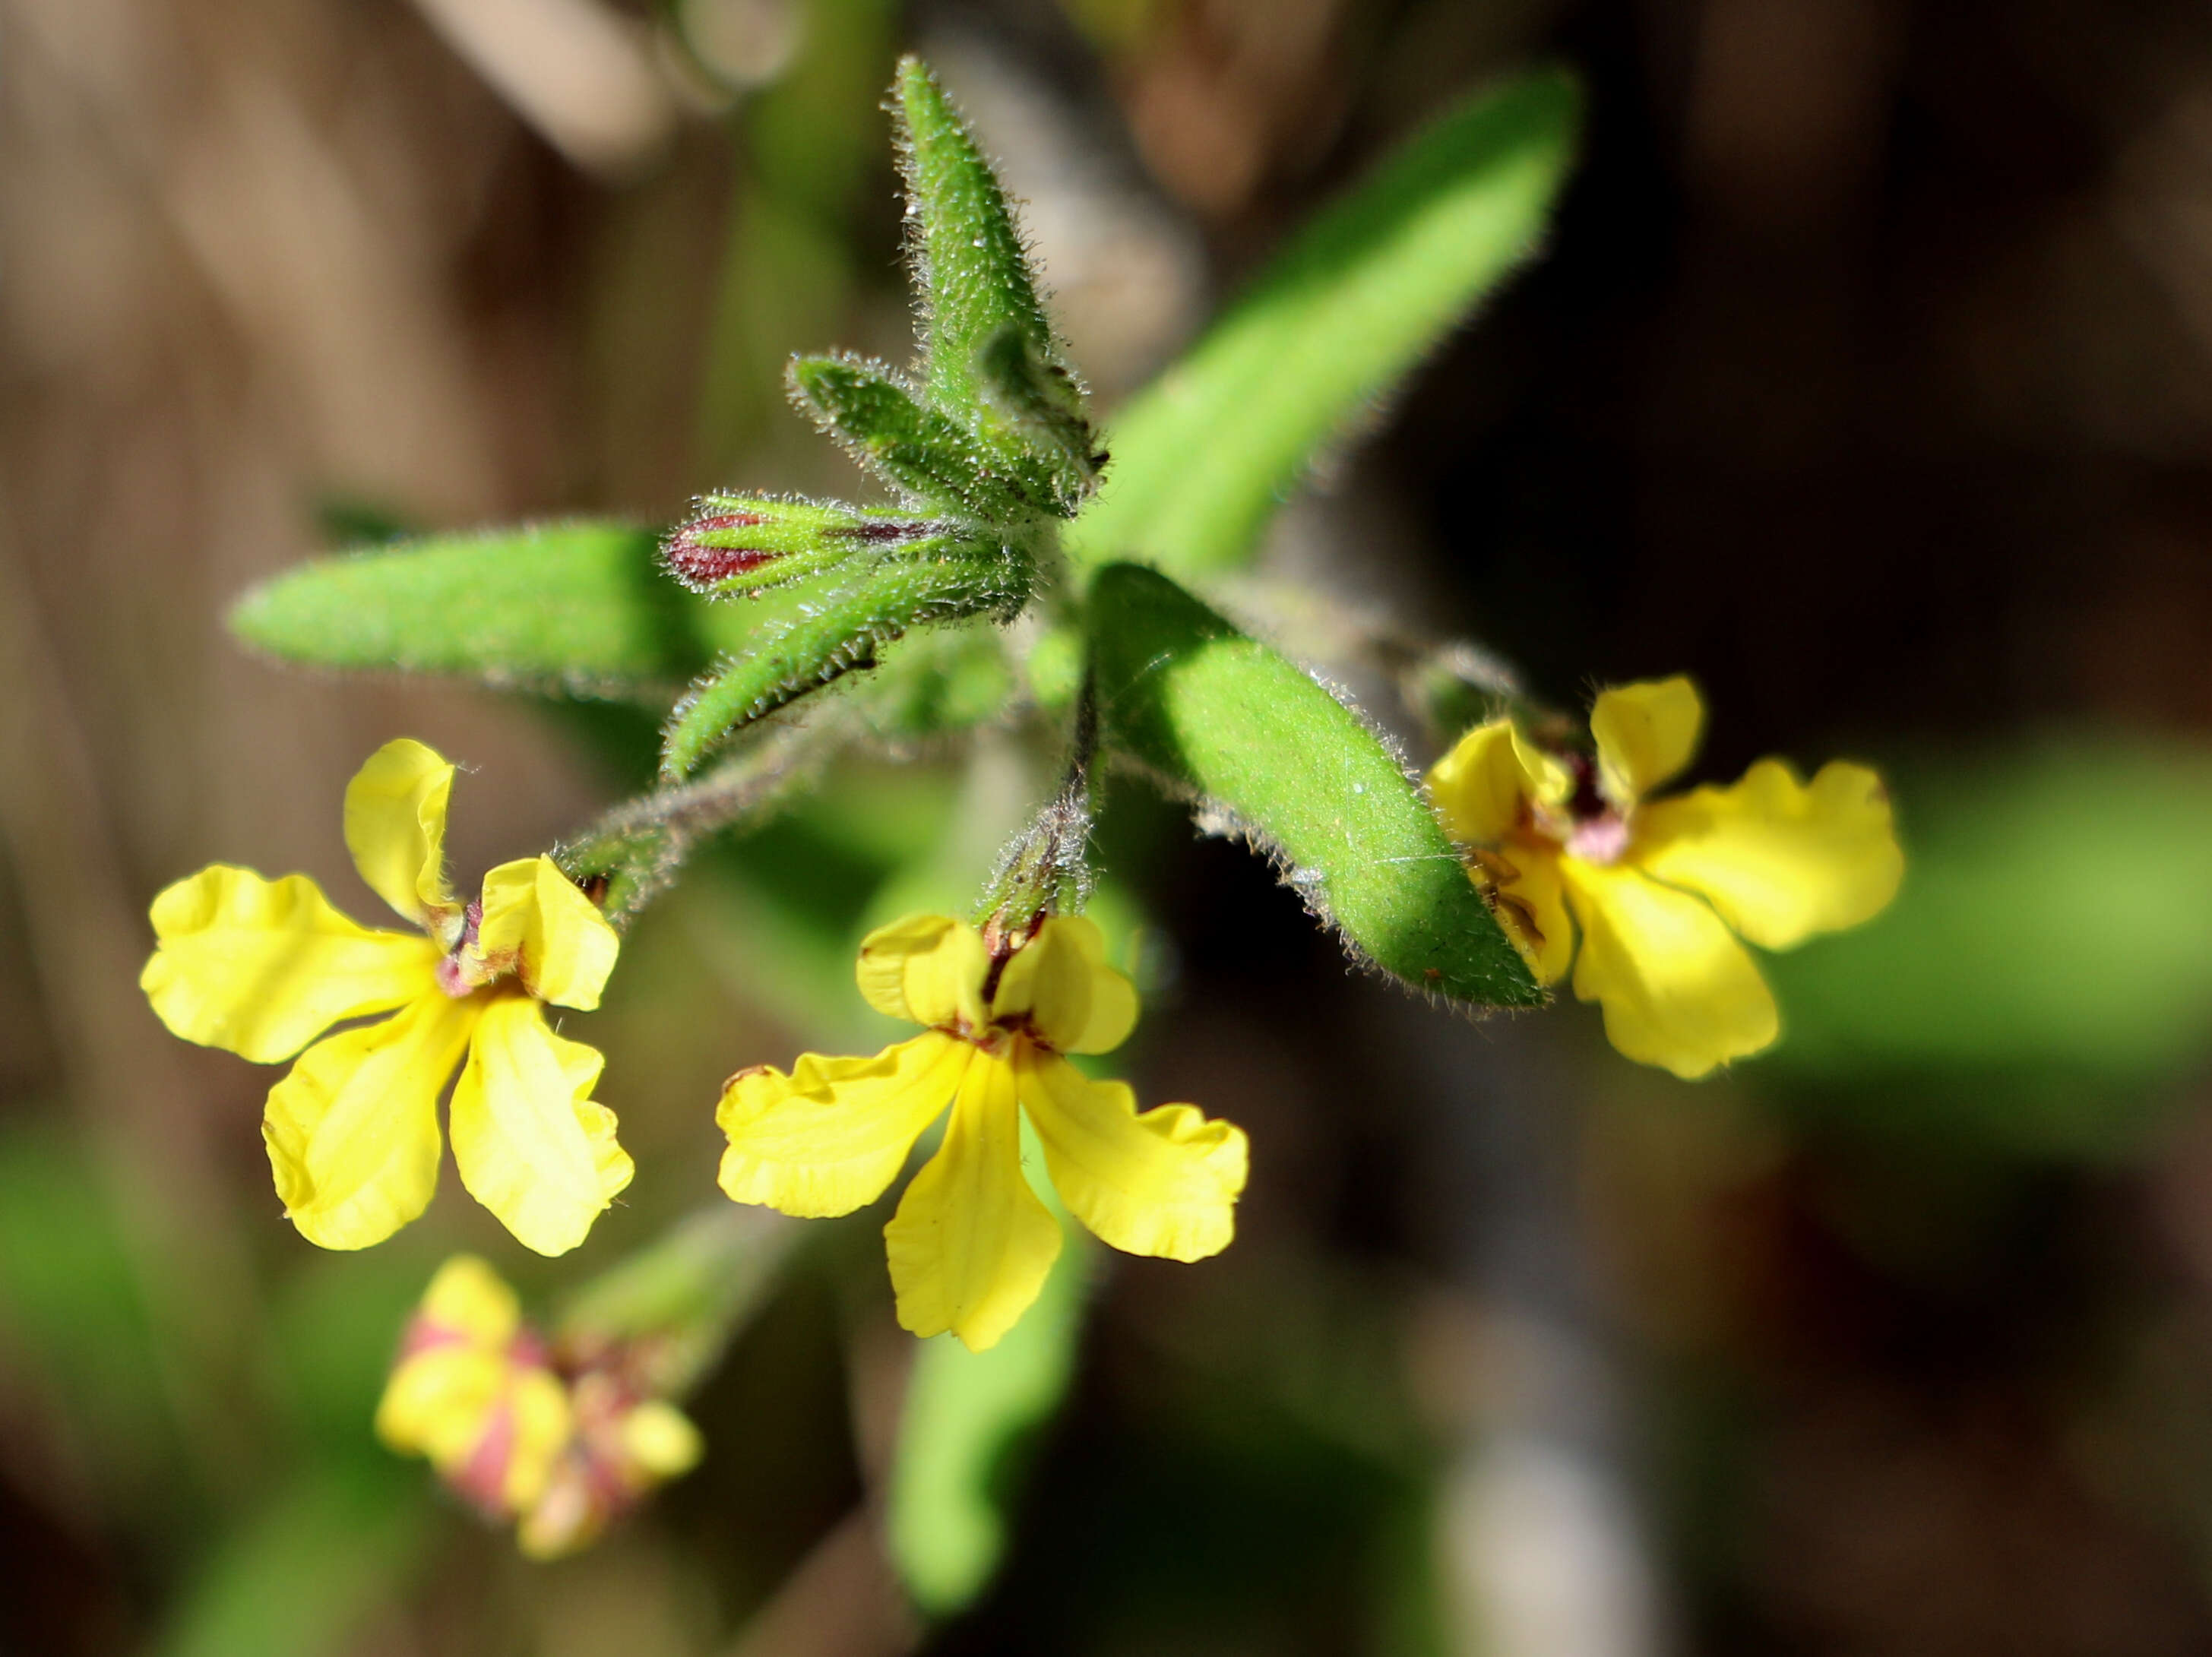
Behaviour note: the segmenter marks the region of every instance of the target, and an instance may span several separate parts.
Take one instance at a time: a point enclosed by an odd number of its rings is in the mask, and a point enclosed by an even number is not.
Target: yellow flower
[[[605,1354],[610,1364],[567,1374],[537,1332],[523,1323],[514,1291],[483,1260],[462,1254],[441,1267],[410,1323],[375,1419],[378,1435],[392,1450],[427,1457],[447,1483],[491,1519],[514,1521],[521,1551],[536,1558],[553,1557],[583,1546],[659,1483],[690,1469],[702,1453],[697,1429],[674,1405],[643,1393],[622,1374],[622,1353]]]
[[[550,1367],[542,1340],[523,1325],[514,1291],[483,1260],[463,1254],[449,1259],[435,1275],[409,1326],[375,1418],[378,1435],[394,1451],[424,1455],[451,1485],[495,1518],[526,1511],[541,1499],[574,1428],[567,1388]]]
[[[363,879],[422,934],[363,928],[337,911],[309,877],[295,874],[271,883],[252,871],[216,864],[163,890],[150,908],[158,945],[140,980],[155,1012],[177,1035],[267,1064],[301,1056],[268,1096],[263,1131],[279,1196],[301,1233],[326,1248],[359,1248],[381,1241],[422,1212],[435,1189],[441,1151],[435,1103],[459,1065],[449,1111],[454,1156],[464,1185],[531,1248],[552,1255],[574,1247],[633,1173],[610,1111],[589,1097],[604,1063],[599,1052],[551,1031],[542,1003],[592,1009],[618,952],[617,934],[547,856],[506,863],[485,875],[479,900],[463,907],[445,880],[442,843],[453,767],[425,745],[403,738],[380,749],[349,783],[344,805],[345,839]],[[314,1039],[334,1023],[389,1011],[392,1017]]]
[[[993,1346],[1034,1300],[1061,1245],[1060,1224],[1028,1185],[1021,1166],[1020,1115],[1034,1127],[1051,1181],[1068,1208],[1104,1241],[1124,1251],[1191,1262],[1219,1252],[1233,1235],[1233,1205],[1247,1179],[1248,1144],[1241,1130],[1178,1103],[1139,1114],[1126,1083],[1088,1079],[1060,1055],[1109,1052],[1128,1035],[1139,1008],[1131,981],[1107,964],[1099,928],[1084,917],[1050,917],[1027,943],[994,956],[975,928],[945,916],[915,915],[878,930],[863,942],[857,973],[861,993],[877,1009],[929,1028],[869,1059],[801,1056],[791,1075],[758,1066],[731,1078],[716,1115],[729,1140],[719,1177],[728,1196],[805,1217],[845,1214],[876,1199],[899,1173],[918,1137],[951,1103],[941,1147],[911,1181],[884,1235],[901,1324],[921,1337],[951,1330],[974,1350]]]
[[[582,1549],[659,1484],[691,1470],[704,1451],[698,1430],[682,1411],[663,1399],[639,1395],[619,1374],[592,1370],[574,1378],[567,1395],[574,1429],[541,1494],[519,1517],[517,1541],[523,1552],[534,1558],[554,1558]]]
[[[1622,1053],[1689,1078],[1770,1045],[1780,1029],[1775,1001],[1741,938],[1773,950],[1867,920],[1890,902],[1903,873],[1888,799],[1878,775],[1863,766],[1833,761],[1806,784],[1783,761],[1761,759],[1737,783],[1652,802],[1645,796],[1689,763],[1701,735],[1703,705],[1690,680],[1680,677],[1609,689],[1596,699],[1589,720],[1595,757],[1541,747],[1508,719],[1471,730],[1428,774],[1428,786],[1448,833],[1474,851],[1469,871],[1486,890],[1540,982],[1559,982],[1572,962],[1577,997],[1601,1004],[1608,1038]]]

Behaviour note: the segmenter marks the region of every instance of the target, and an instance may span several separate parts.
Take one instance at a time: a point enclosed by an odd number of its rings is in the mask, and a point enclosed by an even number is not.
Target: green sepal
[[[1052,510],[1059,516],[1073,518],[1094,489],[1106,455],[1097,448],[1097,434],[1084,415],[1084,393],[1066,369],[1041,356],[1018,330],[1009,324],[994,331],[978,349],[975,363],[981,403],[978,428],[993,446],[1042,462],[1054,488]]]
[[[975,359],[980,348],[1000,328],[1010,326],[1041,361],[1060,361],[1021,239],[1001,186],[956,108],[919,58],[902,58],[894,81],[902,161],[908,196],[909,249],[925,307],[928,398],[935,406],[964,420],[979,402]]]
[[[1100,570],[1092,585],[1088,625],[1103,740],[1197,804],[1201,822],[1246,839],[1267,853],[1316,916],[1336,928],[1349,950],[1416,990],[1479,1005],[1535,1005],[1546,998],[1521,956],[1498,926],[1399,759],[1356,714],[1288,659],[1245,634],[1158,572],[1122,563]]]
[[[671,532],[664,546],[664,561],[672,576],[691,591],[709,597],[751,596],[816,576],[846,560],[895,547],[911,556],[958,549],[960,534],[954,526],[933,519],[902,514],[860,511],[837,503],[790,498],[715,495],[701,498],[693,516]]]
[[[1572,156],[1580,98],[1571,76],[1553,70],[1531,75],[1470,100],[1411,142],[1367,184],[1308,227],[1205,337],[1116,418],[1109,434],[1115,484],[1073,525],[1066,544],[1079,561],[1139,556],[1180,574],[1224,569],[1250,555],[1267,523],[1319,454],[1372,415],[1376,404],[1508,274],[1534,253]]]
[[[770,610],[713,604],[685,594],[662,574],[659,531],[621,522],[584,520],[437,536],[301,563],[247,591],[231,610],[228,625],[243,642],[288,662],[324,668],[453,674],[504,687],[560,690],[580,695],[633,695],[684,683],[720,654],[739,650]]]
[[[1033,520],[1039,513],[1065,513],[1050,468],[1041,459],[988,442],[944,413],[922,403],[900,379],[879,364],[842,355],[795,357],[787,373],[794,401],[860,464],[911,495],[998,524],[1014,525]]]
[[[915,558],[896,551],[847,561],[821,578],[783,590],[796,602],[753,634],[744,652],[720,665],[678,703],[664,735],[663,774],[678,779],[690,773],[719,744],[768,714],[849,673],[877,666],[880,651],[911,628],[973,617],[1007,621],[1028,601],[1035,576],[1032,560],[1013,549],[977,545],[960,554]]]

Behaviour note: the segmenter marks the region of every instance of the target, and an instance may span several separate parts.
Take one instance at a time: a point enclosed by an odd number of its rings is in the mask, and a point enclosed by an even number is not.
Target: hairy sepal
[[[1051,466],[1015,446],[989,441],[948,414],[925,403],[902,379],[881,364],[848,355],[798,356],[788,365],[787,379],[794,403],[860,464],[910,497],[1001,525],[1023,525],[1042,514],[1065,514]]]
[[[960,550],[920,557],[895,552],[848,561],[812,581],[786,591],[795,601],[775,622],[756,632],[744,653],[722,663],[678,703],[664,735],[663,773],[671,779],[686,776],[723,742],[769,714],[850,673],[875,667],[882,651],[912,628],[969,619],[1010,620],[1027,601],[1032,589],[1034,564],[1026,555],[1012,548],[968,542]]]
[[[797,498],[715,495],[699,499],[693,516],[671,531],[663,545],[663,561],[671,576],[694,592],[708,597],[750,597],[815,577],[849,560],[896,549],[907,556],[924,557],[961,551],[963,537],[957,525],[912,515],[863,511],[836,503]]]
[[[1095,489],[1107,456],[1097,446],[1097,435],[1085,416],[1084,390],[1066,368],[1040,355],[1017,329],[1009,324],[994,331],[977,350],[975,366],[981,403],[977,429],[994,447],[1042,463],[1053,488],[1052,510],[1061,518],[1073,518]]]

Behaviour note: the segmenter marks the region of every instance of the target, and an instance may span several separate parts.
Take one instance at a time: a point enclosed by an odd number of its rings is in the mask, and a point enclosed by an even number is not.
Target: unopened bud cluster
[[[637,1381],[641,1369],[621,1347],[601,1347],[580,1358],[564,1353],[523,1320],[514,1293],[483,1261],[465,1254],[448,1260],[434,1279],[408,1326],[376,1419],[379,1434],[392,1448],[428,1458],[447,1485],[493,1521],[514,1524],[519,1545],[531,1557],[555,1557],[586,1545],[660,1483],[690,1470],[702,1454],[699,1435],[684,1414]]]

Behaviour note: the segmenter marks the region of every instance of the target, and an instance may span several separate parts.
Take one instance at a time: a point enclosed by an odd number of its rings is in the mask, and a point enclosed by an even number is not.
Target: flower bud
[[[410,1323],[377,1416],[379,1435],[394,1450],[426,1456],[448,1486],[492,1520],[515,1523],[519,1545],[532,1557],[550,1557],[585,1546],[661,1483],[690,1470],[702,1452],[697,1430],[682,1413],[653,1390],[641,1350],[627,1343],[598,1346],[581,1357],[554,1349],[522,1320],[513,1290],[479,1259],[459,1255],[441,1267]]]
[[[522,1551],[537,1559],[557,1557],[588,1545],[613,1520],[631,1508],[659,1484],[696,1466],[703,1448],[697,1429],[682,1412],[663,1399],[640,1396],[616,1374],[599,1369],[576,1377],[569,1394],[574,1429],[539,1497],[520,1518],[517,1535]]]
[[[752,595],[822,573],[861,551],[927,542],[946,534],[946,526],[925,519],[887,513],[864,513],[837,505],[790,499],[715,495],[702,499],[697,514],[670,533],[664,543],[664,562],[675,579],[696,592],[714,596]]]
[[[452,1258],[439,1272],[410,1321],[375,1419],[379,1435],[394,1450],[426,1456],[447,1484],[490,1517],[504,1517],[539,1500],[556,1458],[573,1432],[568,1390],[550,1366],[543,1341],[520,1321],[520,1306],[511,1289],[480,1259],[466,1255]]]

